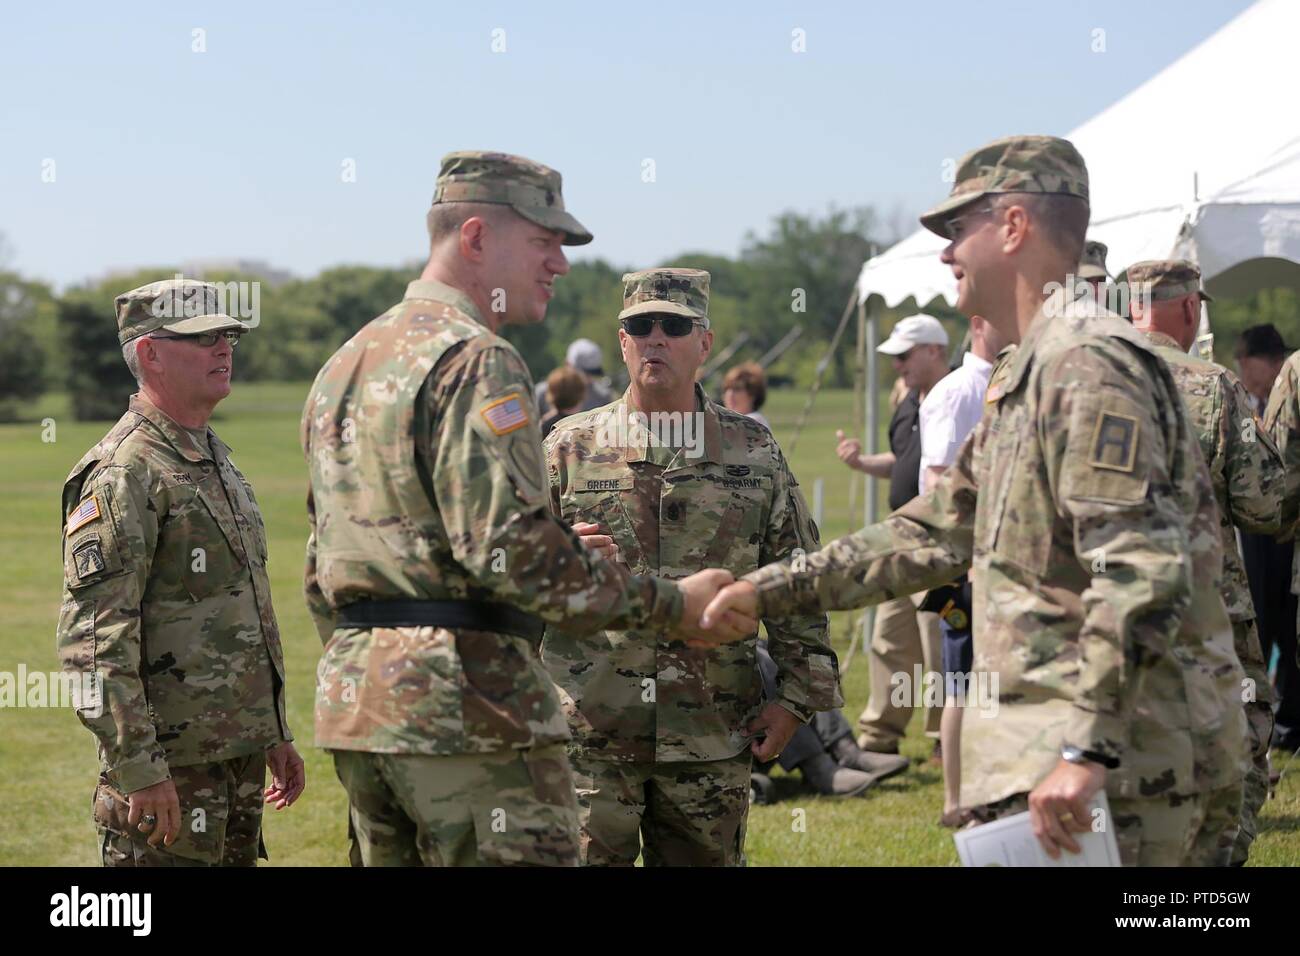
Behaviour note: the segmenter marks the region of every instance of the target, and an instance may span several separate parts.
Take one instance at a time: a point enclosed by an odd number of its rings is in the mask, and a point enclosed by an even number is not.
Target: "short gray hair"
[[[130,340],[122,346],[122,352],[123,358],[129,370],[137,384],[142,384],[140,367],[136,349],[141,337],[137,337]]]

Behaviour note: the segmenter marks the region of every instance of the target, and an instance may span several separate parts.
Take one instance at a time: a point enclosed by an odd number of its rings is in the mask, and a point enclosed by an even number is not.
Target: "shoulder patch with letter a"
[[[1137,418],[1112,412],[1102,411],[1098,416],[1092,439],[1089,463],[1095,467],[1128,473],[1133,472],[1137,449],[1139,423]]]
[[[527,425],[530,421],[527,409],[519,393],[513,393],[484,406],[481,410],[482,416],[495,435],[500,436],[507,434]]]
[[[101,513],[96,495],[92,494],[81,502],[75,510],[68,516],[65,535],[71,536],[76,530],[101,517]]]

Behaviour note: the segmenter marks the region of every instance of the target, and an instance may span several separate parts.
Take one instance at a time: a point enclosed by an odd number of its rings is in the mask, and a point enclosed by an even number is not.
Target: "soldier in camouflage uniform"
[[[1141,261],[1126,269],[1134,327],[1143,332],[1169,367],[1184,402],[1209,469],[1219,514],[1224,558],[1223,591],[1234,634],[1234,647],[1248,682],[1242,694],[1250,734],[1250,763],[1247,768],[1240,827],[1231,855],[1232,864],[1244,863],[1257,831],[1257,815],[1267,797],[1269,740],[1273,729],[1272,694],[1267,667],[1260,644],[1250,590],[1238,548],[1235,530],[1272,535],[1278,531],[1284,473],[1278,449],[1251,411],[1248,393],[1230,370],[1187,353],[1198,333],[1201,301],[1210,297],[1200,289],[1200,268],[1187,260]]]
[[[1122,859],[1128,865],[1182,864],[1210,860],[1228,817],[1238,809],[1247,732],[1239,697],[1242,677],[1220,588],[1223,562],[1219,520],[1206,468],[1171,374],[1138,332],[1085,295],[1075,300],[1061,285],[1081,254],[1088,213],[1086,167],[1072,144],[1047,136],[1000,139],[964,157],[951,196],[921,220],[951,242],[941,254],[958,279],[958,311],[984,315],[1018,348],[994,373],[982,421],[937,485],[875,526],[837,540],[798,567],[772,564],[724,590],[705,615],[727,608],[764,612],[852,608],[940,584],[971,568],[974,592],[975,671],[999,677],[996,715],[964,726],[962,804],[1001,813],[1029,809],[1035,833],[1049,855],[1078,848],[1071,834],[1092,829],[1089,801],[1104,786]]]
[[[604,627],[672,627],[731,575],[718,571],[684,583],[634,577],[589,553],[550,512],[532,384],[521,355],[494,331],[502,324],[542,321],[555,277],[569,271],[562,245],[586,243],[592,236],[564,209],[558,172],[528,160],[499,153],[459,152],[445,156],[429,218],[432,256],[402,302],[365,326],[336,352],[319,373],[303,410],[302,439],[310,474],[306,599],[326,649],[317,672],[316,743],[330,751],[351,803],[354,861],[368,865],[577,864],[577,808],[564,744],[569,734],[558,696],[537,655],[544,621],[590,631]]]
[[[120,342],[141,388],[120,421],[69,473],[62,497],[65,586],[57,642],[64,669],[78,676],[78,715],[99,742],[100,778],[92,806],[103,862],[109,866],[252,865],[262,856],[261,821],[266,766],[274,776],[264,798],[282,808],[297,799],[305,783],[303,763],[293,747],[285,713],[283,658],[267,572],[267,535],[251,488],[230,457],[230,450],[206,424],[213,407],[229,393],[233,343],[250,327],[220,312],[217,287],[188,280],[165,280],[124,293],[115,299]]]
[[[548,627],[542,660],[562,693],[573,734],[572,757],[580,811],[583,864],[633,866],[643,846],[646,865],[743,865],[752,750],[759,761],[772,760],[813,712],[841,706],[836,658],[828,643],[826,615],[816,612],[766,619],[770,651],[779,671],[779,700],[763,705],[755,638],[699,652],[659,630],[637,629],[586,636]],[[619,401],[565,419],[545,441],[552,509],[567,523],[615,552],[631,571],[673,581],[713,566],[738,574],[819,546],[815,526],[780,450],[766,427],[710,401],[695,380],[712,347],[708,317],[709,273],[700,270],[663,268],[625,275],[619,338],[631,383]],[[749,740],[752,733],[766,733],[763,743]]]
[[[1105,262],[1108,248],[1105,244],[1094,240],[1086,240],[1084,247],[1084,251],[1075,271],[1077,278],[1089,284],[1099,302],[1105,302],[1105,291],[1109,276]],[[1120,316],[1126,320],[1129,316]]]
[[[1108,251],[1107,245],[1101,242],[1093,240],[1087,240],[1084,245],[1084,250],[1075,272],[1077,277],[1093,283],[1103,283],[1110,277],[1106,265],[1106,258]]]
[[[1280,540],[1294,540],[1300,528],[1300,352],[1294,352],[1286,360],[1269,395],[1264,417],[1264,427],[1279,448],[1285,472]],[[1274,738],[1274,746],[1292,752],[1300,743],[1300,725],[1295,722],[1297,710],[1295,703],[1300,694],[1300,686],[1294,686],[1298,676],[1296,668],[1280,661],[1277,670],[1277,721]],[[1292,558],[1290,590],[1292,594],[1300,594],[1300,546]],[[1280,634],[1276,639],[1280,656],[1295,653],[1295,663],[1300,664],[1300,648]]]

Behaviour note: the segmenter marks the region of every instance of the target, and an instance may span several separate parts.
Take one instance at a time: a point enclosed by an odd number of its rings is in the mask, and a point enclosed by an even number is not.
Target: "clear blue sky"
[[[0,44],[0,229],[11,248],[10,268],[63,285],[119,268],[219,257],[260,258],[304,276],[339,263],[399,264],[423,253],[423,220],[442,154],[457,148],[489,148],[526,154],[563,172],[567,205],[597,236],[579,255],[645,268],[689,249],[735,254],[749,229],[762,230],[776,212],[871,203],[911,228],[915,214],[946,192],[941,162],[995,136],[1023,132],[1066,133],[1195,46],[1250,5],[1247,0],[985,2],[713,3],[635,3],[24,3],[6,8]],[[194,28],[206,30],[206,53],[191,52]],[[806,31],[806,53],[791,51],[794,29]],[[356,162],[356,183],[341,182],[342,163]],[[641,181],[646,158],[655,160],[656,182]],[[505,53],[491,51],[495,29],[504,30]],[[55,182],[40,181],[46,159],[54,160]],[[1105,30],[1105,52],[1093,52],[1095,28]]]

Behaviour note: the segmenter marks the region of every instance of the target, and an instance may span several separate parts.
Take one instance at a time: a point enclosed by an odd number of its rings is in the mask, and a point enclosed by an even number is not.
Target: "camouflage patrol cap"
[[[148,284],[118,295],[114,301],[121,345],[143,335],[160,330],[175,334],[190,335],[227,330],[250,331],[251,326],[222,312],[222,292],[216,285],[194,279],[174,278]]]
[[[1081,198],[1085,203],[1089,200],[1088,176],[1084,160],[1072,143],[1057,137],[1035,135],[1008,137],[996,140],[967,154],[958,165],[952,190],[948,198],[920,217],[921,225],[944,238],[951,238],[947,222],[954,213],[988,195],[1008,193],[1059,194]]]
[[[664,313],[681,315],[701,320],[706,330],[709,325],[707,313],[709,296],[710,274],[703,270],[679,268],[659,268],[625,274],[622,278],[624,288],[623,309],[617,317],[621,320],[635,315]]]
[[[432,203],[471,202],[505,204],[526,219],[547,229],[564,232],[564,245],[583,245],[593,240],[592,234],[565,210],[561,189],[561,175],[554,169],[522,157],[497,152],[477,151],[458,151],[444,155]]]
[[[1144,260],[1127,267],[1126,277],[1131,289],[1137,287],[1148,293],[1153,301],[1167,300],[1198,293],[1204,301],[1213,301],[1210,295],[1201,289],[1201,274],[1198,266],[1187,260]]]
[[[1088,279],[1105,279],[1109,277],[1105,263],[1108,247],[1103,243],[1093,240],[1088,240],[1085,244],[1083,254],[1075,273],[1079,278]]]

